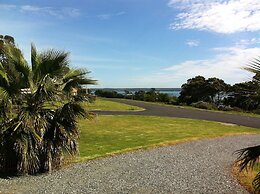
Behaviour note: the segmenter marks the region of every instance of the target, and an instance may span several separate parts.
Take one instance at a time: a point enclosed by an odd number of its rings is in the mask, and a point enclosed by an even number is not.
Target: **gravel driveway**
[[[66,169],[61,170],[48,175],[32,176],[8,179],[0,179],[0,193],[56,193],[138,193],[160,193],[164,194],[169,193],[197,193],[222,193],[240,193],[238,194],[247,193],[236,181],[232,176],[230,171],[232,163],[236,157],[232,153],[236,150],[248,146],[259,144],[260,135],[243,135],[237,136],[195,141],[171,146],[157,148],[129,153],[105,158],[74,165]]]

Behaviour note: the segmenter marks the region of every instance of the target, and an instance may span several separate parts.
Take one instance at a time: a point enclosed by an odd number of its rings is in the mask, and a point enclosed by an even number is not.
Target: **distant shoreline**
[[[181,89],[182,88],[88,88],[93,92],[95,92],[97,90],[114,91],[120,94],[134,93],[140,91],[142,91],[147,92],[152,90],[150,89],[155,89],[155,91],[162,93],[168,94],[169,96],[173,96],[178,97],[180,95]]]
[[[122,91],[126,91],[124,90],[131,91],[149,91],[153,88],[89,88],[89,89],[94,90],[102,90],[115,91],[119,90]],[[157,91],[181,91],[181,88],[154,88]]]

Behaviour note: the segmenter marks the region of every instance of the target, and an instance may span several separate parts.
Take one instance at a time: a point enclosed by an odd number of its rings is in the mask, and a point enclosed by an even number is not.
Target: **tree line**
[[[260,89],[259,85],[255,80],[256,75],[249,81],[241,83],[237,83],[233,85],[227,84],[224,80],[214,77],[206,79],[205,77],[201,76],[197,76],[193,78],[187,80],[187,82],[181,86],[180,94],[178,97],[174,96],[171,96],[166,93],[161,93],[154,88],[152,88],[148,91],[144,91],[142,90],[133,92],[125,91],[124,94],[115,91],[103,90],[96,90],[94,94],[101,97],[112,98],[123,98],[143,101],[154,102],[160,102],[168,104],[177,105],[184,105],[191,106],[204,109],[211,109],[228,111],[232,110],[239,111],[248,111],[256,113],[260,113]]]
[[[103,89],[104,90],[100,89],[95,91],[95,95],[102,97],[111,98],[122,98],[136,100],[151,102],[160,102],[168,104],[175,104],[177,101],[177,97],[173,96],[170,96],[166,93],[161,93],[154,88],[152,88],[148,91],[141,90],[137,91],[133,92],[133,93],[127,90],[123,92],[125,94],[119,93],[116,91],[111,91]]]
[[[181,88],[181,92],[178,99],[179,103],[183,103],[188,105],[197,106],[201,106],[201,108],[210,109],[210,108],[214,109],[227,110],[235,110],[240,111],[238,110],[251,111],[259,114],[260,104],[260,89],[259,85],[255,80],[256,74],[251,81],[230,85],[226,83],[222,80],[217,78],[210,78],[206,79],[202,76],[197,76],[188,80],[187,79],[187,83],[183,84]]]

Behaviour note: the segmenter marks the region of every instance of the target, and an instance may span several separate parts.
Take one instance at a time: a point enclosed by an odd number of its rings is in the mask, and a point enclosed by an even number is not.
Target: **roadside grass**
[[[149,116],[121,116],[123,115],[113,116],[99,116],[91,120],[79,120],[79,127],[81,131],[81,136],[79,145],[80,149],[80,161],[111,155],[117,153],[121,153],[142,148],[142,149],[150,147],[174,144],[199,139],[210,138],[231,135],[241,134],[260,133],[259,129],[233,125],[227,125],[222,123],[198,120]]]
[[[104,98],[97,98],[97,100],[92,103],[90,103],[84,102],[83,104],[86,108],[86,109],[91,111],[95,110],[110,111],[137,111],[144,110],[144,109],[139,107],[125,104],[117,102],[115,102],[103,99]]]
[[[260,163],[259,163],[252,169],[244,170],[241,172],[240,173],[239,169],[237,165],[234,165],[233,169],[233,173],[237,178],[240,184],[245,188],[251,193],[254,193],[254,191],[252,183],[257,174],[260,170]]]

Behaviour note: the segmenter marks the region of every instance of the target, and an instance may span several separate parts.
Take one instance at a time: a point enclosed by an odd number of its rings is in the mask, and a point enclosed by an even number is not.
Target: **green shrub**
[[[258,114],[260,114],[260,109],[257,109],[253,111],[253,113]]]
[[[200,102],[192,103],[191,106],[202,109],[212,110],[216,110],[217,108],[215,105],[207,102],[199,101]]]
[[[169,104],[174,105],[179,105],[179,102],[178,97],[174,96],[173,95],[170,99]]]

